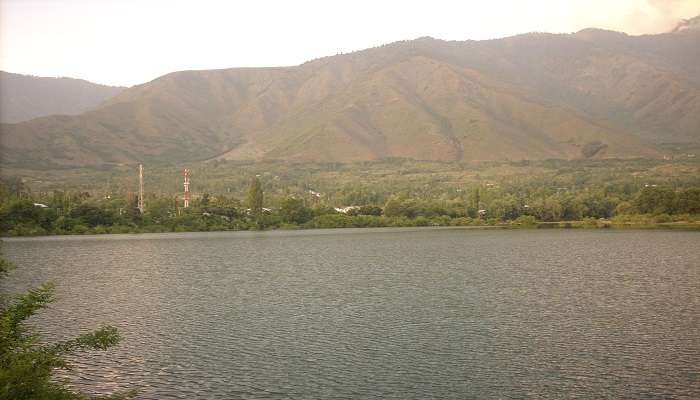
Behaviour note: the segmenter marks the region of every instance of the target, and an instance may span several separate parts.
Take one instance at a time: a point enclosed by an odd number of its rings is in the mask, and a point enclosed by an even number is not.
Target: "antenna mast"
[[[190,175],[190,170],[186,168],[183,170],[184,182],[183,180],[184,188],[184,192],[183,196],[184,204],[184,208],[188,208],[189,206],[190,198],[190,194],[189,187],[190,183],[189,179]]]
[[[138,202],[138,206],[137,206],[141,214],[145,213],[144,212],[143,188],[143,168],[142,164],[139,164],[139,191]]]

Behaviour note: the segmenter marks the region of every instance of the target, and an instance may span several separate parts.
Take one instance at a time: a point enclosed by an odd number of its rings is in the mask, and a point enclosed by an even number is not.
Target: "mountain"
[[[700,15],[693,18],[681,21],[673,30],[674,33],[685,31],[696,31],[700,30]]]
[[[493,160],[661,157],[657,144],[700,142],[700,32],[689,30],[659,35],[631,36],[617,32],[589,29],[572,34],[533,33],[502,39],[479,41],[445,41],[425,37],[311,61],[295,67],[253,68],[176,72],[125,90],[93,109],[78,116],[49,116],[22,123],[1,125],[2,160],[5,165],[41,167],[98,165],[113,163],[181,163],[207,159],[322,161],[352,161],[399,157],[430,160]]]
[[[64,78],[50,78],[16,74],[0,71],[0,122],[13,123],[29,120],[38,117],[56,114],[73,115],[80,114],[97,106],[106,99],[122,91],[124,88],[101,85],[78,79]]]

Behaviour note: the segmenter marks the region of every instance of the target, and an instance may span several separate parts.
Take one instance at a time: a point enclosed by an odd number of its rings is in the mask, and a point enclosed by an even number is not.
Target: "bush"
[[[99,225],[92,229],[92,233],[97,234],[103,234],[110,233],[108,229],[109,228],[102,225]]]
[[[72,230],[73,233],[78,234],[84,234],[88,232],[89,230],[89,228],[87,226],[80,224],[79,225],[75,225]]]
[[[370,227],[381,227],[386,226],[386,222],[384,218],[378,216],[370,215],[360,215],[352,218],[353,227],[363,228]]]
[[[434,226],[448,226],[451,224],[451,220],[452,220],[449,216],[445,215],[441,215],[430,218],[430,224]]]
[[[58,230],[70,232],[75,228],[73,227],[81,222],[77,220],[69,217],[61,216],[62,217],[58,217],[54,224],[54,228]]]
[[[119,342],[120,337],[115,327],[105,326],[94,332],[81,335],[76,338],[52,344],[42,343],[39,337],[24,323],[32,316],[52,302],[54,298],[54,285],[50,282],[39,287],[32,289],[21,295],[12,297],[4,295],[0,304],[0,388],[0,399],[39,399],[84,400],[92,398],[80,393],[75,392],[52,376],[57,369],[68,369],[69,365],[65,359],[66,355],[75,355],[81,352],[93,350],[105,350]],[[0,277],[4,277],[10,268],[10,263],[0,257]],[[114,400],[134,397],[135,393],[131,392],[108,397]]]
[[[301,228],[297,225],[295,224],[281,223],[279,227],[280,230],[297,230]]]
[[[468,217],[460,217],[451,220],[450,223],[451,226],[467,226],[472,224],[472,219]]]
[[[536,225],[537,222],[535,217],[534,216],[526,215],[522,215],[516,219],[512,221],[513,224],[523,226],[532,226]]]
[[[286,198],[283,202],[280,208],[280,217],[285,223],[292,224],[303,224],[311,220],[314,216],[313,210],[305,206],[302,200],[294,198]]]
[[[383,214],[382,208],[375,206],[364,205],[358,208],[349,210],[347,214],[353,216],[363,215],[380,216]]]
[[[415,220],[414,222],[416,226],[427,226],[431,225],[430,222],[430,220],[422,216],[418,216]]]
[[[587,227],[597,227],[598,223],[597,219],[592,217],[586,217],[582,219],[582,226]]]
[[[12,236],[35,236],[46,235],[48,232],[43,228],[32,223],[19,223],[8,233]]]
[[[80,220],[85,224],[91,227],[94,227],[98,225],[112,225],[113,220],[112,215],[109,211],[94,205],[82,203],[71,211],[70,217]]]
[[[672,221],[672,219],[670,215],[666,214],[660,214],[656,216],[655,217],[654,219],[656,223],[667,223]]]
[[[352,217],[342,214],[328,214],[315,217],[305,225],[308,227],[315,228],[339,228],[352,227],[353,225]]]
[[[109,233],[117,234],[130,233],[134,231],[134,228],[126,225],[114,225],[110,227],[109,228]]]
[[[411,219],[407,217],[394,217],[390,218],[386,219],[387,226],[394,227],[415,227],[416,223],[414,219]]]

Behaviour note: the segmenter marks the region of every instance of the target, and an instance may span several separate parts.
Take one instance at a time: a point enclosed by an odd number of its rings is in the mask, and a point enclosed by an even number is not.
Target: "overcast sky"
[[[149,81],[161,75],[178,70],[260,66],[295,65],[314,58],[362,49],[395,41],[426,36],[452,40],[498,38],[526,32],[572,32],[588,27],[598,27],[638,34],[669,31],[680,19],[700,15],[700,0],[519,0],[453,1],[435,0],[413,1],[348,0],[344,1],[269,0],[229,1],[197,0],[0,0],[0,70],[43,76],[64,76],[81,78],[100,83],[128,86]]]

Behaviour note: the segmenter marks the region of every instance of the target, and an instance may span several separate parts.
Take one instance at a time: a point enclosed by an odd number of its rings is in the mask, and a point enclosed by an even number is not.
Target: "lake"
[[[56,303],[31,321],[53,340],[74,336],[105,324],[116,325],[125,338],[117,348],[80,358],[66,375],[77,388],[103,394],[126,388],[140,388],[140,399],[361,399],[606,398],[700,398],[700,232],[670,231],[399,229],[347,229],[339,230],[125,235],[4,239],[3,252],[19,266],[2,284],[2,290],[18,291],[51,279],[58,284]]]

